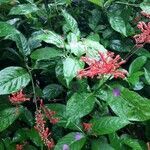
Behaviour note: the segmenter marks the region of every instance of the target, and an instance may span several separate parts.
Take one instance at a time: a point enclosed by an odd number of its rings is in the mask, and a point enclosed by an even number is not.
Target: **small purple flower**
[[[69,150],[69,146],[66,144],[63,145],[63,150]]]
[[[75,137],[75,141],[76,139],[77,141],[81,139],[83,136],[81,133],[76,133]]]
[[[120,89],[116,88],[112,90],[114,91],[113,92],[114,96],[117,96],[115,97],[120,96]]]

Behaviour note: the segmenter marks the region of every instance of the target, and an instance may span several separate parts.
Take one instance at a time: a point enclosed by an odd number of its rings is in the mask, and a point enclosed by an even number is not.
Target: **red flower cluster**
[[[85,62],[90,66],[86,68],[78,71],[78,77],[80,78],[85,77],[89,77],[93,78],[95,76],[107,75],[111,75],[115,78],[121,77],[119,78],[125,78],[125,76],[127,73],[127,71],[123,70],[119,70],[120,66],[126,62],[120,58],[122,57],[118,56],[120,55],[114,56],[114,53],[112,52],[103,53],[99,52],[100,60],[97,60],[86,57],[81,57],[81,60]]]
[[[59,119],[60,118],[54,118],[54,116],[56,113],[56,112],[51,110],[44,106],[43,102],[42,100],[40,106],[42,110],[43,110],[45,115],[50,121],[50,123],[54,124],[58,123]]]
[[[35,128],[38,132],[41,138],[44,142],[44,143],[48,148],[49,149],[53,148],[54,146],[54,142],[52,138],[49,138],[49,137],[51,134],[51,132],[49,132],[49,128],[45,127],[46,121],[45,122],[44,117],[41,110],[40,109],[36,111],[35,120],[36,118],[36,123]]]
[[[142,47],[145,45],[143,44],[150,43],[150,22],[147,23],[147,24],[144,22],[139,22],[137,26],[141,31],[143,33],[135,35],[134,38],[136,42],[136,46],[138,47]]]
[[[21,144],[17,144],[16,146],[16,150],[23,150],[23,145]]]
[[[92,126],[92,124],[90,123],[83,123],[83,127],[85,131],[90,131]]]
[[[147,12],[141,11],[141,14],[146,17],[150,19],[150,14],[145,13]]]
[[[29,99],[31,98],[26,98],[26,96],[24,95],[22,90],[19,91],[10,95],[9,98],[10,102],[13,104],[18,104],[23,102],[31,100]]]

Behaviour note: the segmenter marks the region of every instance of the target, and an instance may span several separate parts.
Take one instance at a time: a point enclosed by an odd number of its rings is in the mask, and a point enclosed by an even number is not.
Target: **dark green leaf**
[[[30,81],[30,77],[27,71],[21,67],[8,67],[0,71],[0,95],[9,94],[14,92],[18,92],[16,91],[20,90],[26,86]]]
[[[33,59],[37,60],[41,60],[55,58],[55,57],[62,56],[62,51],[60,51],[60,50],[48,47],[44,47],[46,48],[41,48],[36,50],[32,52],[31,57]]]
[[[138,94],[135,92],[129,90],[125,88],[123,88],[123,89],[120,96],[114,96],[112,91],[109,91],[107,94],[106,99],[108,102],[112,110],[119,116],[126,119],[133,121],[144,121],[150,119],[150,101],[147,99],[142,97]]]
[[[0,112],[0,132],[1,132],[10,126],[18,117],[20,113],[21,109],[19,108],[11,107],[13,108],[7,108],[1,111]]]
[[[129,74],[131,74],[140,70],[142,66],[146,63],[147,59],[145,56],[141,56],[141,57],[136,58],[131,64],[129,68]]]
[[[118,117],[114,117],[110,116],[112,117],[102,117],[99,119],[93,119],[89,122],[92,123],[92,132],[98,135],[100,135],[109,134],[114,132],[124,127],[130,123],[129,121],[123,118]]]
[[[147,148],[146,147],[146,143],[144,147],[144,144],[142,147],[142,145],[138,139],[134,139],[127,135],[123,135],[121,138],[123,143],[127,145],[133,149],[134,150],[146,150]]]
[[[43,89],[43,94],[44,98],[51,99],[55,98],[60,95],[63,91],[63,87],[61,85],[55,84],[51,84],[47,86]]]
[[[84,144],[86,139],[85,140],[85,135],[83,133],[77,132],[74,132],[70,133],[59,140],[54,149],[55,150],[59,150],[63,149],[63,147],[66,143],[68,145],[70,150],[81,150],[81,148],[82,148]],[[80,135],[81,139],[80,140],[76,140],[75,136],[78,135],[76,134]]]
[[[94,106],[96,100],[93,94],[89,93],[76,93],[68,100],[66,108],[67,117],[68,115],[69,119],[70,120],[75,120],[84,116],[91,112]]]

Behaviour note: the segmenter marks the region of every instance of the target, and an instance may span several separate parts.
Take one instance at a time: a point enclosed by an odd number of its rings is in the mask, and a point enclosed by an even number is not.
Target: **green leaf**
[[[103,7],[104,1],[105,0],[87,0],[99,6]]]
[[[7,108],[1,111],[0,112],[0,132],[1,132],[10,126],[18,117],[20,113],[21,109],[19,108],[11,107],[13,108]]]
[[[32,59],[39,60],[49,59],[54,58],[60,56],[62,56],[62,52],[60,50],[48,47],[44,47],[46,48],[41,48],[36,50],[32,52],[31,57]]]
[[[15,6],[10,10],[9,14],[12,15],[24,15],[29,14],[35,12],[39,10],[37,6],[34,4],[22,4],[20,5]]]
[[[123,118],[117,117],[111,117],[113,116],[109,117],[110,116],[106,117],[102,117],[99,119],[93,119],[89,122],[92,123],[92,133],[96,133],[94,134],[99,135],[109,134],[119,130],[120,129],[124,127],[130,123],[129,121]]]
[[[65,47],[70,50],[71,50],[71,52],[77,56],[79,56],[79,57],[85,53],[85,47],[83,43],[84,42],[78,41],[77,36],[73,33],[69,33],[71,34],[68,34],[67,39],[68,41],[68,45]]]
[[[144,70],[145,73],[144,73],[146,81],[147,81],[148,85],[150,85],[150,73],[145,67]]]
[[[144,67],[142,66],[146,63],[147,59],[145,56],[141,56],[141,57],[136,58],[131,64],[129,68],[129,74],[131,74],[136,72],[140,70],[142,68],[140,67]]]
[[[31,51],[28,43],[26,38],[25,37],[22,33],[18,33],[20,34],[13,34],[9,35],[4,39],[9,39],[15,42],[16,42],[16,44],[18,48],[22,55],[23,53],[23,56],[28,56],[29,55]]]
[[[69,86],[69,84],[76,75],[77,77],[77,72],[84,67],[84,63],[74,58],[69,57],[67,58],[63,61],[63,72],[65,80],[66,80],[67,86]]]
[[[107,143],[103,141],[97,140],[93,140],[92,142],[92,146],[91,150],[116,150],[112,147],[110,147],[112,146]]]
[[[146,147],[146,143],[145,146],[142,146],[139,140],[138,139],[134,139],[132,138],[128,135],[123,135],[121,138],[122,142],[130,147],[134,150],[146,150],[147,148]]]
[[[0,71],[0,95],[9,94],[14,92],[18,92],[16,91],[20,90],[26,86],[30,81],[30,77],[27,71],[21,67],[8,67]]]
[[[39,137],[39,133],[34,129],[32,129],[27,132],[26,133],[28,138],[37,146],[42,146],[43,144],[43,140],[42,142],[40,135]]]
[[[13,0],[0,0],[0,5],[4,3],[8,3],[12,1]]]
[[[115,114],[123,118],[127,119],[131,121],[142,121],[149,120],[150,118],[150,101],[148,99],[144,98],[135,92],[129,90],[125,88],[124,87],[121,91],[121,95],[119,96],[114,96],[112,91],[107,92],[107,96],[105,98],[113,111],[114,111]]]
[[[118,137],[117,133],[113,133],[108,135],[110,143],[113,148],[115,148],[115,150],[119,150],[123,149],[123,145],[121,140],[119,136]]]
[[[70,133],[65,136],[59,140],[54,149],[55,150],[59,150],[63,149],[64,144],[67,144],[68,145],[70,150],[81,150],[85,142],[86,138],[84,134],[79,132],[73,132],[71,133]],[[80,140],[76,140],[75,136],[77,135],[77,134],[81,136],[81,139]]]
[[[46,86],[43,90],[43,94],[44,98],[51,99],[58,97],[63,91],[63,87],[61,85],[55,84],[50,84]]]
[[[66,113],[69,118],[69,120],[75,120],[84,116],[90,113],[92,110],[94,106],[96,100],[93,94],[89,93],[76,93],[68,100],[66,108]]]
[[[43,41],[47,43],[53,44],[57,46],[59,48],[64,48],[64,41],[63,37],[62,37],[59,35],[51,31],[45,30],[44,31],[44,32],[36,36],[35,39]]]
[[[130,14],[130,9],[128,8],[129,9],[125,8],[127,9],[120,7],[115,7],[115,4],[113,7],[112,5],[113,9],[108,13],[108,16],[109,22],[112,28],[116,31],[127,37],[132,35],[134,34],[134,30],[133,27],[132,27],[127,19],[128,16],[132,14]]]
[[[80,123],[79,120],[75,122],[76,121],[71,121],[68,125],[68,116],[66,114],[66,106],[61,104],[47,104],[46,106],[51,110],[56,112],[55,117],[58,118],[59,118],[59,122],[56,124],[59,126],[70,129],[78,131],[81,131],[81,127],[82,128]]]
[[[150,2],[147,0],[143,0],[145,1],[141,3],[140,6],[140,7],[145,13],[150,14]]]
[[[3,37],[11,35],[17,34],[20,32],[18,31],[11,25],[5,22],[0,21],[0,30],[1,28],[0,33],[0,37]]]
[[[64,10],[62,10],[62,14],[65,19],[67,28],[71,31],[78,36],[80,35],[80,32],[78,28],[78,25],[75,19],[68,13]]]
[[[30,111],[25,107],[23,107],[23,109],[22,113],[19,118],[23,121],[28,125],[31,127],[34,125],[34,121],[33,114],[30,112],[32,111]]]
[[[19,50],[22,54],[26,56],[30,54],[30,49],[27,41],[23,34],[21,33],[11,25],[5,22],[0,22],[0,30],[1,28],[0,33],[0,37],[5,37],[5,39],[9,39],[14,41],[15,43],[16,41],[16,44]]]

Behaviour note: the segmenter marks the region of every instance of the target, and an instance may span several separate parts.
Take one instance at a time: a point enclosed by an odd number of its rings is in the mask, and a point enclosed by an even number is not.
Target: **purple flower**
[[[114,96],[117,96],[115,97],[120,96],[120,89],[116,88],[112,90],[114,91],[113,92]]]
[[[69,150],[69,146],[66,144],[63,145],[63,150]]]
[[[75,141],[76,139],[77,141],[81,139],[83,136],[81,133],[76,133],[75,137]]]

